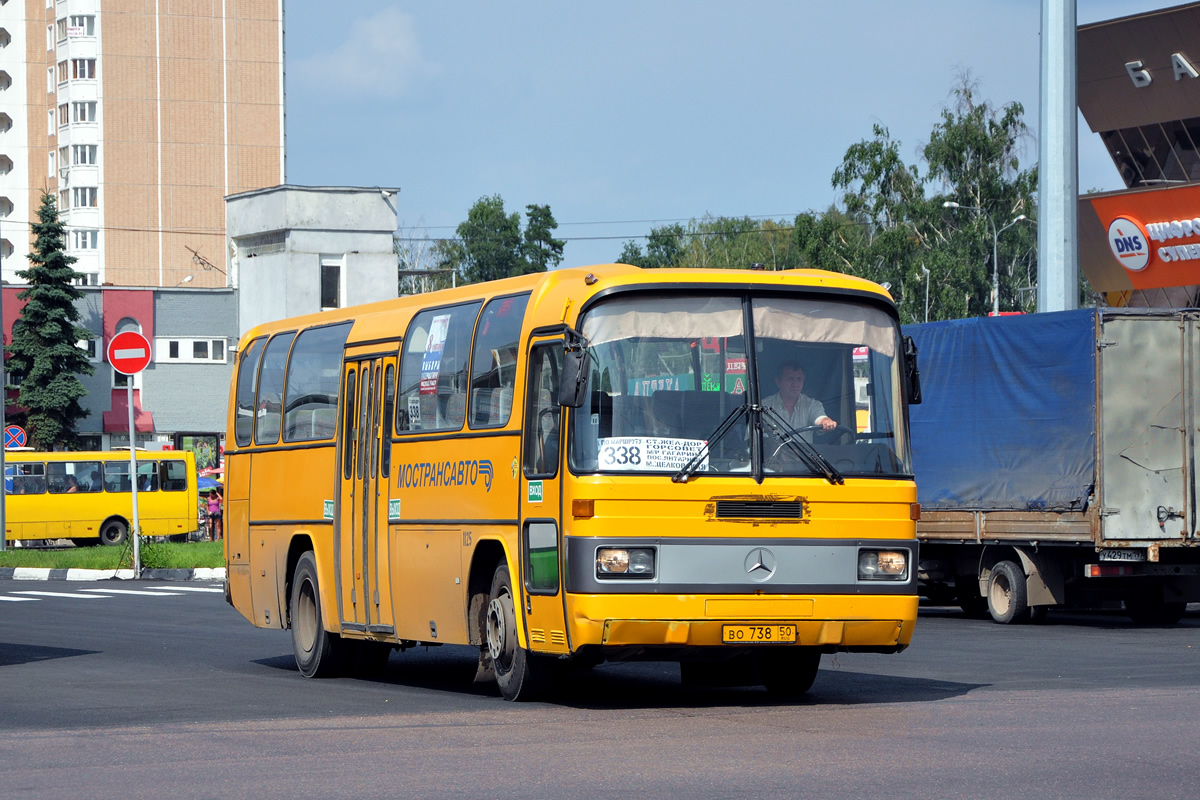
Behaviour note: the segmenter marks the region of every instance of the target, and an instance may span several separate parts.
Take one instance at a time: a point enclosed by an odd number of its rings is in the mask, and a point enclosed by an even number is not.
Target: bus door
[[[519,577],[514,575],[514,583],[519,582],[524,599],[526,640],[530,649],[543,652],[569,652],[562,585],[562,490],[565,432],[563,409],[558,404],[558,390],[563,360],[564,342],[561,338],[534,340],[530,347],[522,449],[523,453],[520,506]]]
[[[339,595],[343,627],[385,634],[394,632],[388,564],[388,513],[390,458],[390,412],[395,384],[395,355],[348,356],[343,369],[343,389],[346,399],[343,409],[337,532]]]

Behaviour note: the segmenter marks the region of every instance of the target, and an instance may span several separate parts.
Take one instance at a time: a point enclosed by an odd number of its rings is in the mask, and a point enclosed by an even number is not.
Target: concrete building
[[[284,181],[282,6],[281,0],[180,0],[162,5],[123,0],[5,0],[0,9],[0,63],[0,234],[4,257],[26,252],[28,222],[35,216],[43,190],[55,195],[68,233],[67,245],[88,285],[172,287],[193,272],[193,254],[219,264],[224,258],[224,196]],[[222,274],[212,271],[193,276],[193,287],[226,285]],[[15,269],[5,265],[2,278],[13,283]]]
[[[136,327],[155,345],[151,366],[134,380],[138,443],[153,447],[202,445],[205,451],[218,449],[224,433],[224,413],[238,328],[235,286],[226,265],[225,196],[284,181],[283,30],[281,0],[174,0],[160,4],[121,0],[0,0],[0,261],[6,338],[19,311],[17,271],[28,268],[29,228],[45,191],[55,197],[86,296],[79,304],[95,340],[89,345],[97,374],[85,380],[89,417],[78,427],[92,446],[106,448],[128,440],[124,383],[103,360],[107,342],[118,331]]]
[[[1127,188],[1119,191],[1081,195],[1078,206],[1080,267],[1094,288],[1104,294],[1110,306],[1181,307],[1200,305],[1200,3],[1189,4],[1083,26],[1077,31],[1078,105],[1091,130],[1102,138]]]
[[[237,194],[226,199],[226,227],[229,238],[227,271],[238,290],[239,334],[265,321],[396,297],[398,280],[396,255],[393,250],[398,189],[341,187],[309,187],[284,185]]]

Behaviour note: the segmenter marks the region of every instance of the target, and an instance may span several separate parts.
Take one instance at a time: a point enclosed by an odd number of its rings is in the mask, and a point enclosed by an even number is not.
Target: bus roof
[[[892,306],[892,298],[884,288],[868,280],[830,271],[807,269],[772,271],[729,269],[662,269],[646,270],[626,264],[603,264],[561,269],[469,285],[288,318],[259,325],[244,333],[239,350],[253,339],[276,332],[352,320],[355,324],[347,342],[398,339],[403,335],[407,320],[398,326],[396,313],[410,316],[423,308],[527,292],[532,294],[532,307],[547,305],[556,322],[574,323],[581,307],[594,295],[611,288],[661,284],[722,286],[807,287],[869,294]]]

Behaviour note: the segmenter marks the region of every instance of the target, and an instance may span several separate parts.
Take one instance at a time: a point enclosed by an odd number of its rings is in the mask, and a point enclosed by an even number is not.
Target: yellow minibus
[[[394,648],[449,643],[479,647],[478,672],[510,700],[538,697],[569,667],[636,659],[677,661],[698,683],[746,675],[782,696],[809,690],[824,652],[901,652],[910,642],[917,613],[915,520],[919,514],[908,441],[907,403],[920,395],[914,352],[901,336],[895,306],[885,289],[862,279],[821,271],[642,270],[625,264],[556,270],[258,325],[241,339],[230,398],[226,460],[226,549],[228,602],[258,627],[291,629],[296,663],[306,677],[380,668]]]
[[[6,538],[10,540],[71,539],[77,544],[124,545],[133,523],[129,451],[67,452],[10,451],[5,454]],[[142,536],[185,536],[197,528],[198,493],[193,453],[188,451],[139,452],[137,456],[138,508]]]

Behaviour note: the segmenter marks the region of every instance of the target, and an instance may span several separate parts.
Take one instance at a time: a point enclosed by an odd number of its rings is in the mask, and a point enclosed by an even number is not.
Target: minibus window
[[[470,428],[502,427],[508,423],[511,413],[520,336],[529,295],[497,298],[489,302],[483,311],[476,332],[471,371]]]
[[[255,418],[254,400],[256,390],[259,364],[265,339],[261,338],[253,341],[240,356],[237,382],[235,434],[237,444],[243,446],[251,444],[253,437],[253,430]]]

